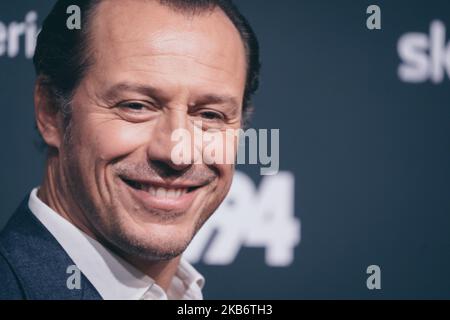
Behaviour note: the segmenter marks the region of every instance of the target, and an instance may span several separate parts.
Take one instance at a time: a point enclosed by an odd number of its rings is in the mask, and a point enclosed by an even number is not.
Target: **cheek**
[[[226,164],[222,164],[224,165],[218,165],[219,172],[221,173],[220,180],[219,185],[220,183],[220,188],[223,188],[223,193],[228,193],[228,190],[231,185],[235,170],[235,169],[234,165]]]
[[[82,122],[79,132],[82,144],[87,147],[91,158],[94,157],[100,160],[106,161],[120,157],[131,153],[147,142],[149,134],[148,126],[141,124],[132,124],[119,120],[102,121],[94,120],[89,120]]]
[[[228,130],[224,132],[217,132],[209,134],[205,133],[203,136],[203,161],[207,164],[213,166],[219,173],[219,178],[216,187],[213,191],[222,197],[223,195],[227,193],[231,184],[235,169],[235,163],[238,147],[238,136],[234,130]]]
[[[210,165],[214,164],[222,170],[220,171],[225,171],[228,166],[224,168],[220,165],[232,165],[235,163],[237,154],[238,146],[238,135],[236,130],[231,129],[221,132],[207,132],[203,133],[202,138],[202,144],[196,147],[201,150],[204,163]]]

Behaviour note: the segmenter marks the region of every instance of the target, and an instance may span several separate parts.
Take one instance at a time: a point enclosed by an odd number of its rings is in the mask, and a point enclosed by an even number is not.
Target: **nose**
[[[147,157],[149,162],[156,171],[162,176],[178,175],[182,172],[187,170],[194,162],[193,141],[179,141],[174,133],[182,131],[186,135],[192,136],[192,126],[189,121],[189,117],[185,108],[173,108],[162,113],[154,127],[147,146]],[[181,143],[189,143],[189,147],[188,145],[183,146],[183,148],[190,148],[191,152],[186,155],[188,157],[187,161],[180,162],[173,158],[174,147],[175,149]]]

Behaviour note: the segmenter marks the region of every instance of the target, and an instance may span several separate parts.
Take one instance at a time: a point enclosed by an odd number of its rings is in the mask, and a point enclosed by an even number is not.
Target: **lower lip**
[[[123,181],[121,180],[131,193],[139,202],[143,204],[144,208],[149,210],[149,211],[157,209],[158,210],[183,213],[189,208],[193,201],[200,188],[194,190],[186,193],[177,198],[162,198],[152,195],[148,192],[140,190],[133,188]]]

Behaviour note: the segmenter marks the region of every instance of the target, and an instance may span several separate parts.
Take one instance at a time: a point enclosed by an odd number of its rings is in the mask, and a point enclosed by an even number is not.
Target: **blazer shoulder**
[[[47,229],[33,214],[28,207],[28,196],[12,216],[0,234],[0,252],[1,256],[0,265],[0,300],[3,292],[4,298],[19,299],[21,294],[24,300],[60,300],[101,299],[100,295],[86,277],[82,273],[82,290],[70,290],[67,285],[69,275],[66,270],[75,264],[64,249]]]
[[[0,300],[21,300],[25,298],[20,282],[17,277],[8,261],[0,250]]]

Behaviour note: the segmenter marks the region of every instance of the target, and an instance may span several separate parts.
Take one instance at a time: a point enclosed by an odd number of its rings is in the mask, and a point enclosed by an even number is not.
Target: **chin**
[[[123,254],[144,260],[154,261],[157,260],[169,260],[180,256],[186,249],[195,235],[196,229],[195,225],[190,227],[179,225],[150,224],[138,225],[133,221],[133,225],[115,224],[107,237],[109,242]]]

